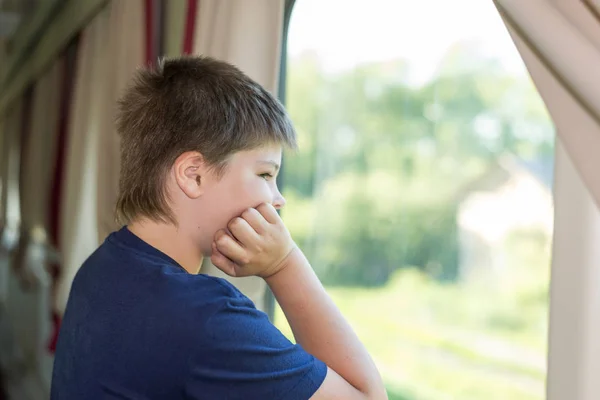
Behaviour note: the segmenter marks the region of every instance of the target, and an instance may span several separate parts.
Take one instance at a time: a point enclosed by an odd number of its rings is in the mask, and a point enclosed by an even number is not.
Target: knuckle
[[[250,263],[250,260],[248,256],[241,256],[239,262],[242,264],[246,265]]]
[[[220,237],[216,239],[216,241],[217,245],[222,246],[226,245],[227,241],[228,241],[226,235],[221,235]]]
[[[253,215],[252,210],[254,210],[250,208],[246,210],[242,213],[242,218],[246,219],[246,220],[252,216]]]
[[[240,218],[238,217],[236,217],[229,222],[228,227],[230,229],[234,228],[240,224]]]

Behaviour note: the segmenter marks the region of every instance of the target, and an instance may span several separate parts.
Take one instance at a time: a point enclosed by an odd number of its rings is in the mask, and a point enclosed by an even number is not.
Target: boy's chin
[[[200,244],[200,250],[202,254],[205,259],[210,259],[213,253],[212,248],[212,241],[208,243],[204,243]]]
[[[212,250],[211,246],[208,246],[208,248],[204,246],[201,246],[201,252],[204,258],[209,260],[212,255]]]

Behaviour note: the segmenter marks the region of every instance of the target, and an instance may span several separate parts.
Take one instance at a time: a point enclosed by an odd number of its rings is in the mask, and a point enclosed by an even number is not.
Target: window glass
[[[283,176],[287,205],[281,214],[295,239],[307,255],[326,288],[372,354],[386,382],[391,400],[544,399],[550,253],[553,224],[552,184],[554,132],[549,116],[492,2],[477,0],[297,0],[291,19],[288,41],[286,103],[298,132],[300,151],[285,153]],[[278,327],[292,337],[284,317],[278,308],[274,319]]]

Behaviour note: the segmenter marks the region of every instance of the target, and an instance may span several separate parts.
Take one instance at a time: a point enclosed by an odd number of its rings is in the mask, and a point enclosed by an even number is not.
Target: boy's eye
[[[262,173],[264,174],[260,174],[259,176],[266,180],[272,179],[273,177],[274,176],[270,173]]]

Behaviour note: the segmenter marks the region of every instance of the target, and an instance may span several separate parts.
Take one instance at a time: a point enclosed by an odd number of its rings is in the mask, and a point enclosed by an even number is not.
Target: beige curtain
[[[11,263],[12,254],[18,242],[20,212],[18,183],[20,162],[20,141],[23,101],[21,96],[5,113],[4,139],[2,152],[6,158],[5,162],[4,177],[6,183],[3,187],[2,195],[3,199],[4,227],[0,241],[0,293],[3,312],[7,314],[7,321],[13,316],[9,313],[14,309],[11,303],[11,289],[15,280],[12,272]],[[11,336],[3,337],[0,346],[0,360],[9,370],[20,357],[16,350]],[[0,333],[14,332],[13,328],[9,331],[5,328]]]
[[[284,0],[201,0],[197,11],[196,30],[193,52],[210,56],[233,63],[272,93],[277,93],[283,25],[284,5]]]
[[[594,6],[584,1],[558,0],[496,0],[497,6],[555,123],[559,137],[566,150],[597,203],[600,204],[600,159],[597,155],[597,150],[600,146],[600,75],[597,71],[600,67],[600,23],[597,15],[592,12]]]
[[[107,28],[109,32],[108,37],[108,74],[105,79],[104,115],[102,117],[98,147],[99,157],[97,202],[98,212],[98,237],[100,241],[104,240],[108,234],[117,229],[114,210],[118,192],[118,184],[120,168],[120,142],[114,126],[116,102],[137,68],[145,63],[145,36],[144,5],[143,1],[113,1],[110,8],[110,15]]]
[[[7,171],[8,169],[8,129],[10,125],[5,116],[0,122],[0,238],[2,238],[4,223],[4,213],[6,198]],[[4,307],[6,299],[9,269],[8,260],[3,253],[1,239],[0,241],[0,308]]]
[[[600,367],[600,221],[600,158],[597,153],[600,148],[600,52],[600,17],[598,0],[495,0],[498,9],[547,107],[556,127],[557,134],[554,193],[555,223],[550,301],[550,323],[547,398],[551,400],[594,400],[600,398],[600,381],[596,378]]]
[[[13,125],[14,116],[10,114],[6,114],[0,122],[0,237],[5,221],[5,216],[7,192],[8,174],[8,161],[9,153],[10,133],[11,125]]]
[[[21,189],[21,224],[27,229],[39,227],[47,232],[49,228],[49,222],[48,207],[55,156],[58,128],[59,107],[57,95],[60,91],[60,71],[61,61],[56,61],[35,85],[31,118],[31,130],[24,153],[24,160],[22,160],[23,178]]]
[[[67,301],[71,283],[80,265],[95,249],[98,243],[98,235],[96,219],[97,199],[96,180],[98,156],[97,152],[101,122],[103,89],[106,83],[103,78],[107,43],[105,36],[107,32],[106,28],[109,15],[108,10],[103,10],[84,31],[80,40],[77,62],[73,96],[71,106],[70,119],[66,142],[64,182],[60,208],[60,237],[62,262],[60,275],[57,284],[56,310],[63,312]]]
[[[592,8],[592,10],[591,10],[596,16],[600,16],[600,0],[590,0],[587,2]]]
[[[5,114],[2,129],[2,145],[0,156],[1,189],[0,196],[0,304],[4,304],[7,300],[8,288],[8,282],[10,274],[10,252],[15,243],[18,234],[19,216],[19,209],[18,184],[20,151],[19,140],[21,121],[21,113],[22,101],[18,100]]]
[[[26,139],[21,141],[22,149],[20,163],[20,228],[21,236],[15,256],[11,261],[14,267],[12,276],[8,277],[6,307],[18,351],[23,357],[23,361],[31,372],[41,380],[50,363],[46,346],[50,329],[50,313],[51,305],[50,282],[47,270],[47,238],[49,230],[49,207],[58,128],[59,109],[60,105],[57,97],[60,92],[60,68],[63,61],[56,61],[40,78],[34,85],[31,107],[30,124]]]
[[[58,285],[57,310],[63,313],[73,278],[81,265],[111,231],[117,228],[114,219],[114,204],[117,196],[119,165],[119,141],[114,129],[115,102],[134,70],[144,62],[144,1],[112,1],[91,23],[83,33],[79,49],[77,71],[67,145],[65,181],[61,211],[61,235],[62,269]]]
[[[5,252],[14,250],[13,246],[17,244],[19,234],[20,220],[19,184],[21,149],[21,145],[20,141],[23,105],[23,98],[20,98],[10,110],[6,114],[6,136],[5,140],[6,146],[6,167],[5,174],[6,184],[3,189],[2,193],[3,221],[3,230],[0,243],[0,253],[5,256]]]
[[[279,71],[284,10],[284,0],[200,0],[196,16],[194,43],[194,54],[200,54],[214,57],[234,64],[272,93],[276,94],[279,75]],[[253,301],[259,309],[265,309],[264,298],[266,286],[263,280],[255,277],[239,279],[228,278],[209,262],[205,261],[201,272],[223,277],[229,280]]]
[[[23,148],[21,163],[20,200],[21,241],[17,268],[21,277],[28,282],[38,279],[46,280],[45,273],[45,254],[46,242],[49,231],[49,210],[51,183],[52,182],[58,129],[59,105],[57,96],[60,91],[59,83],[60,79],[60,61],[56,61],[34,86],[29,134]]]

